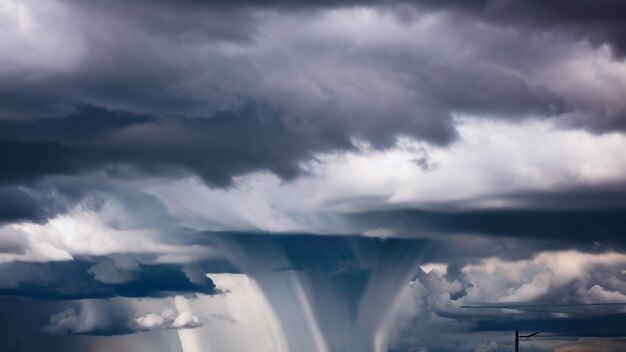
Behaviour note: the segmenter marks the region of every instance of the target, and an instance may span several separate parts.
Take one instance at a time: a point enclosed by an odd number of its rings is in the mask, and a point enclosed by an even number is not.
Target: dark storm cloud
[[[108,200],[113,198],[123,204],[125,211],[133,210],[133,218],[125,219],[135,227],[146,226],[163,229],[171,229],[174,221],[165,208],[163,204],[154,197],[125,187],[114,187],[113,182],[122,178],[126,180],[134,180],[145,177],[134,169],[116,165],[107,167],[100,172],[80,174],[80,170],[97,169],[97,167],[76,163],[77,170],[67,171],[68,174],[79,172],[79,175],[49,175],[45,177],[35,168],[23,168],[28,161],[23,162],[20,158],[10,158],[17,162],[6,166],[3,170],[5,176],[13,181],[0,182],[0,197],[3,201],[0,205],[0,223],[31,222],[42,224],[51,218],[61,214],[66,214],[73,209],[79,209],[96,212],[100,211]],[[48,160],[52,166],[56,162],[64,162],[61,160]],[[28,146],[29,141],[18,142]],[[16,176],[15,173],[21,173],[21,178]]]
[[[420,261],[424,253],[436,246],[434,241],[423,239],[390,239],[368,238],[357,236],[339,236],[327,235],[323,236],[307,234],[285,234],[273,236],[265,236],[261,234],[231,233],[203,233],[218,246],[222,245],[239,247],[254,257],[256,252],[273,251],[279,248],[291,266],[273,269],[280,270],[310,271],[328,275],[348,275],[355,272],[368,272],[376,265],[378,260],[384,260],[391,253],[395,253],[398,257],[407,256],[413,256]]]
[[[289,316],[302,307],[285,305],[288,278],[298,275],[325,333],[342,340],[332,329],[345,309],[348,323],[360,308],[378,318],[384,315],[383,306],[401,290],[414,265],[428,261],[449,264],[444,279],[419,271],[415,280],[427,287],[424,300],[433,306],[426,315],[455,321],[459,331],[506,331],[522,328],[590,336],[616,336],[623,332],[624,315],[611,312],[584,317],[553,318],[550,312],[524,312],[512,319],[510,315],[471,316],[436,306],[436,298],[460,302],[473,285],[461,269],[490,256],[512,260],[533,258],[539,251],[576,248],[587,253],[626,248],[626,196],[620,183],[542,192],[531,191],[499,196],[514,209],[476,209],[469,203],[439,204],[431,208],[381,211],[346,215],[356,230],[390,229],[401,237],[426,236],[437,240],[382,239],[293,235],[190,234],[157,198],[108,185],[114,179],[199,175],[209,186],[226,187],[233,185],[233,177],[266,170],[288,181],[304,173],[301,163],[315,159],[316,153],[356,150],[354,139],[365,141],[377,149],[391,148],[399,137],[409,137],[437,146],[449,146],[458,137],[454,117],[497,119],[513,123],[528,118],[553,118],[558,126],[600,133],[626,131],[626,104],[620,94],[624,87],[623,77],[602,65],[621,65],[626,49],[626,4],[618,0],[600,1],[437,0],[376,2],[365,0],[333,1],[123,1],[91,2],[68,0],[55,7],[25,2],[35,26],[27,37],[9,21],[5,38],[15,38],[19,45],[0,46],[0,208],[0,222],[43,221],[80,204],[96,212],[104,203],[90,194],[104,191],[117,194],[127,219],[105,223],[112,228],[158,229],[167,234],[161,243],[190,247],[217,242],[236,252],[235,258],[197,260],[183,255],[186,265],[152,264],[111,257],[42,263],[11,262],[0,264],[0,297],[50,301],[117,297],[162,297],[181,294],[217,294],[215,285],[203,273],[240,273],[246,269],[256,275],[277,312],[294,321],[292,339],[299,334],[300,317]],[[626,292],[618,268],[596,270],[590,279],[561,284],[539,299],[551,303],[597,286],[612,292]],[[6,230],[0,239],[0,254],[27,254],[32,245],[24,233]],[[16,348],[2,341],[12,337],[0,328],[0,349],[46,350],[30,340],[52,341],[52,337],[22,338]],[[108,335],[135,332],[125,322],[112,320],[88,333]],[[354,10],[362,7],[374,11],[364,23],[356,12],[331,13],[335,10]],[[425,156],[414,161],[424,170],[435,170],[438,164]],[[2,317],[21,313],[0,299]],[[612,48],[605,57],[603,44]],[[591,72],[578,75],[581,66]],[[24,314],[40,315],[27,309]]]
[[[620,183],[608,183],[591,186],[579,186],[550,191],[530,191],[501,195],[503,199],[520,208],[540,208],[560,210],[622,209],[626,209],[626,184]]]
[[[134,165],[146,171],[159,170],[166,173],[176,167],[191,171],[201,176],[210,184],[224,186],[229,184],[233,175],[243,174],[258,170],[269,170],[286,179],[290,179],[301,173],[298,163],[311,157],[311,152],[351,147],[351,143],[341,133],[332,139],[319,141],[307,140],[289,133],[276,115],[249,105],[242,110],[218,112],[209,119],[199,118],[170,118],[156,119],[91,107],[82,107],[80,112],[65,118],[54,118],[18,121],[1,121],[0,126],[4,128],[0,135],[8,140],[0,141],[0,166],[3,170],[0,181],[9,182],[25,181],[48,175],[69,174],[92,170],[116,163]]]
[[[512,24],[531,26],[556,27],[597,43],[607,43],[613,46],[618,54],[622,55],[626,53],[626,6],[623,1],[615,0],[591,1],[579,0],[569,1],[565,0],[549,1],[533,0],[529,1],[507,0],[479,0],[465,2],[465,8],[473,11],[474,15],[479,18],[498,23],[505,23],[512,20]],[[443,8],[461,7],[457,1],[424,1],[425,4]]]
[[[37,223],[41,223],[57,214],[66,212],[70,206],[83,197],[84,193],[77,188],[73,188],[68,194],[62,195],[48,185],[39,184],[30,182],[24,182],[24,184],[4,184],[0,181],[0,224],[25,221],[29,221]],[[8,173],[10,169],[8,168],[2,171]],[[69,197],[73,194],[75,197]]]
[[[137,264],[136,269],[126,273],[121,272],[106,272],[107,268],[96,268],[97,262],[82,260],[39,263],[13,262],[0,264],[0,274],[3,278],[0,287],[0,296],[30,298],[49,300],[70,300],[90,298],[103,298],[119,296],[128,297],[161,297],[178,294],[195,293],[211,294],[215,293],[215,286],[209,278],[204,277],[203,282],[192,281],[180,267],[173,265]]]
[[[115,111],[85,105],[76,107],[76,112],[66,117],[60,118],[44,118],[28,120],[0,120],[0,139],[18,141],[30,141],[69,142],[79,140],[85,141],[124,129],[136,124],[146,123],[156,120],[151,117]]]
[[[23,190],[15,187],[0,187],[0,199],[3,199],[0,203],[0,222],[9,222],[30,219],[40,219],[44,218],[46,214],[36,200]]]
[[[549,1],[533,0],[529,1],[515,0],[442,0],[392,1],[382,2],[367,0],[325,0],[321,1],[309,0],[294,1],[290,0],[276,0],[268,1],[246,0],[229,1],[213,0],[206,1],[200,0],[179,1],[163,0],[158,2],[165,8],[192,9],[249,7],[258,9],[269,8],[281,8],[285,10],[312,9],[321,9],[333,7],[368,6],[381,8],[402,5],[416,6],[420,9],[434,9],[442,11],[458,11],[466,15],[470,15],[480,20],[510,25],[554,27],[572,31],[577,35],[600,43],[607,42],[614,46],[618,52],[624,53],[626,49],[626,6],[621,0],[605,0],[592,2],[583,0],[569,1],[565,0]]]
[[[29,7],[29,12],[40,27],[42,36],[52,33],[49,39],[61,41],[51,52],[38,53],[34,61],[42,61],[41,65],[33,64],[27,59],[10,60],[13,55],[25,54],[28,59],[30,49],[38,51],[40,42],[25,48],[26,53],[20,52],[21,47],[6,49],[9,60],[0,85],[0,116],[7,118],[69,115],[77,104],[91,104],[137,111],[167,114],[186,112],[203,113],[228,104],[235,97],[220,95],[221,83],[216,81],[202,87],[203,92],[195,91],[194,80],[212,72],[206,67],[209,57],[212,65],[224,66],[225,57],[216,53],[212,45],[222,42],[237,42],[248,41],[253,33],[255,20],[249,11],[209,9],[172,9],[167,6],[154,6],[149,2],[109,2],[105,3],[61,2]],[[230,70],[224,74],[237,72]]]
[[[80,10],[89,12],[102,16],[99,20],[113,22],[117,19],[127,22],[133,22],[140,28],[168,36],[172,39],[184,36],[194,36],[227,41],[240,41],[245,42],[251,40],[255,32],[257,22],[253,12],[246,8],[244,3],[230,2],[225,6],[207,1],[174,1],[168,0],[150,1],[142,0],[130,2],[122,1],[112,1],[104,3],[87,3],[75,0],[60,0]]]
[[[597,253],[611,249],[623,251],[626,245],[623,234],[626,230],[626,195],[623,191],[624,185],[619,182],[585,186],[581,185],[548,191],[535,191],[531,190],[474,198],[469,200],[436,202],[419,205],[391,206],[386,210],[356,212],[343,215],[352,223],[354,228],[364,232],[371,229],[384,228],[398,236],[407,237],[425,237],[441,240],[443,244],[433,247],[428,256],[432,262],[446,262],[456,267],[487,257],[497,257],[515,260],[533,257],[538,252],[570,249],[575,248],[586,253]],[[494,207],[488,204],[501,204]]]
[[[505,209],[450,211],[414,210],[405,210],[382,212],[371,212],[353,216],[358,222],[373,226],[382,226],[396,229],[398,233],[409,236],[435,234],[476,234],[492,236],[506,236],[526,238],[563,240],[569,242],[590,244],[594,242],[600,242],[622,246],[626,245],[622,234],[626,231],[626,210],[618,208],[616,209],[572,211],[562,210],[520,209]]]
[[[566,125],[602,132],[624,129],[626,108],[605,98],[620,87],[609,81],[603,83],[602,91],[579,98],[582,83],[564,86],[544,78],[544,71],[558,70],[561,60],[576,57],[581,49],[574,45],[582,38],[556,35],[529,36],[527,28],[537,21],[540,31],[566,31],[566,26],[591,27],[594,38],[605,32],[594,28],[617,23],[622,5],[573,2],[557,14],[557,6],[534,2],[422,2],[415,4],[414,18],[394,19],[410,35],[410,25],[432,11],[439,15],[430,35],[441,33],[441,38],[416,37],[416,42],[378,42],[359,44],[359,36],[319,37],[314,28],[292,31],[295,20],[324,15],[325,10],[364,5],[382,13],[402,5],[371,4],[367,2],[236,2],[122,2],[92,3],[65,1],[65,7],[46,16],[42,27],[52,32],[58,29],[68,55],[56,60],[61,68],[29,66],[29,60],[10,61],[0,81],[0,109],[5,119],[0,125],[1,182],[16,182],[53,174],[70,174],[115,163],[128,163],[155,174],[178,167],[198,174],[211,184],[225,187],[235,176],[266,169],[288,180],[302,173],[298,165],[318,152],[353,149],[351,138],[359,138],[381,148],[392,146],[398,136],[407,136],[444,146],[457,138],[452,115],[457,112],[514,120],[531,116],[559,118]],[[273,38],[284,32],[295,32],[287,41]],[[606,40],[619,44],[617,37],[606,34]],[[299,8],[316,10],[302,13]],[[582,19],[587,12],[592,19]]]
[[[7,182],[13,182],[21,180],[27,181],[30,177],[37,176],[55,174],[70,173],[75,171],[79,159],[81,159],[79,151],[63,145],[56,143],[33,141],[34,142],[11,141],[0,141],[0,165],[3,171],[0,177],[0,181]]]

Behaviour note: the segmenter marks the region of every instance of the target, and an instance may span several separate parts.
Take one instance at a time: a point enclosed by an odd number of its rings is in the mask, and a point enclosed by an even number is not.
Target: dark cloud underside
[[[215,286],[210,279],[204,277],[204,282],[193,282],[180,267],[169,265],[140,265],[121,280],[112,280],[110,275],[104,277],[109,279],[98,279],[98,272],[93,269],[96,263],[82,260],[41,263],[30,263],[16,262],[0,264],[0,270],[4,279],[0,289],[0,296],[30,298],[49,300],[72,300],[90,298],[105,298],[118,296],[129,297],[161,297],[179,294],[192,294],[196,293],[209,294],[215,293]]]
[[[626,231],[626,210],[619,208],[600,210],[560,210],[523,209],[513,210],[499,209],[445,212],[447,211],[415,210],[408,210],[366,213],[353,216],[359,221],[370,226],[386,226],[397,229],[399,233],[409,236],[435,234],[477,234],[493,236],[507,236],[525,238],[561,240],[574,243],[591,244],[596,242],[623,247],[626,243],[622,234]]]

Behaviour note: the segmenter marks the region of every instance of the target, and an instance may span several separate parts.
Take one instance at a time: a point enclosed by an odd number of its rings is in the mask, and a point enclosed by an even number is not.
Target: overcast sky
[[[418,0],[412,1],[314,0],[150,0],[0,0],[0,350],[43,352],[229,352],[395,352],[512,351],[514,331],[542,333],[521,343],[525,351],[625,351],[626,342],[626,2],[619,0]],[[492,308],[464,309],[459,306],[482,304]]]

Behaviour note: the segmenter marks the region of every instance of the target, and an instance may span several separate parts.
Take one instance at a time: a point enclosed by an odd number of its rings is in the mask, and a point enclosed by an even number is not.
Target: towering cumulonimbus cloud
[[[542,330],[541,336],[524,341],[523,351],[623,351],[626,320],[626,98],[626,2],[619,0],[267,0],[108,0],[0,0],[0,351],[59,352],[182,352],[302,352],[511,351],[513,330]],[[483,301],[486,311],[459,307]],[[562,308],[529,309],[525,305]]]

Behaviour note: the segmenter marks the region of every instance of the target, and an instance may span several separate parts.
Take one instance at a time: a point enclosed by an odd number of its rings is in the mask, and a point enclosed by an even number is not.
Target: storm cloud
[[[185,2],[86,4],[69,1],[38,6],[16,5],[35,26],[26,28],[23,22],[9,22],[4,31],[21,39],[40,32],[62,41],[67,50],[50,65],[41,58],[54,56],[53,48],[38,46],[36,42],[21,40],[8,53],[2,97],[21,104],[3,104],[2,153],[6,171],[2,176],[5,181],[32,176],[76,172],[113,163],[128,163],[146,167],[180,168],[190,170],[215,186],[229,185],[232,177],[266,169],[288,180],[302,173],[299,164],[320,152],[353,150],[355,138],[385,149],[393,145],[398,137],[405,136],[442,146],[456,139],[454,116],[458,114],[517,120],[532,117],[556,119],[562,126],[605,132],[623,129],[626,108],[618,92],[624,89],[624,79],[610,67],[620,60],[603,52],[594,39],[621,50],[619,10],[609,5],[574,2],[556,16],[557,4],[505,2],[427,2],[412,4],[397,3],[385,11],[384,6],[365,3],[239,3]],[[585,28],[590,24],[590,35],[569,36],[559,34],[571,26]],[[598,64],[586,67],[590,74],[572,75],[589,59]],[[295,21],[300,23],[296,31],[281,30]],[[54,19],[65,24],[57,27],[48,22]],[[245,23],[235,28],[227,24],[229,17],[232,23]],[[616,28],[604,32],[593,28]],[[568,78],[555,80],[553,74]],[[405,19],[399,13],[413,14]]]
[[[527,350],[623,350],[626,294],[626,153],[626,5],[620,1],[422,0],[413,1],[159,0],[88,2],[73,0],[6,0],[0,3],[0,308],[0,350],[156,351],[161,352],[244,351],[503,351],[512,349],[511,333],[516,329],[542,331],[543,336],[523,341]],[[490,308],[460,308],[477,303]]]

